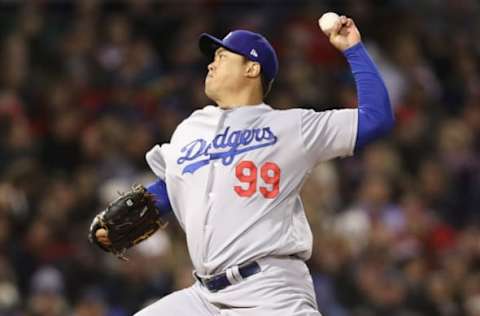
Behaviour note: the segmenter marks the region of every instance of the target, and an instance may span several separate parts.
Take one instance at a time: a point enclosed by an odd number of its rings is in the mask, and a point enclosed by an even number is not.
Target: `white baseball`
[[[339,15],[333,12],[328,12],[324,14],[323,14],[319,20],[319,25],[321,29],[324,33],[328,35],[338,19],[339,19]]]

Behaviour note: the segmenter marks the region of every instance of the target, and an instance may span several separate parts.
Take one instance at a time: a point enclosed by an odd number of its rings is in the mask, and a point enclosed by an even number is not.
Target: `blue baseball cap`
[[[271,83],[278,73],[278,59],[275,51],[267,39],[260,34],[245,30],[235,30],[226,35],[222,40],[206,33],[201,34],[199,41],[199,46],[202,53],[208,57],[213,57],[217,48],[222,47],[232,52],[239,54],[252,61],[258,62],[261,66],[262,74],[267,83]]]

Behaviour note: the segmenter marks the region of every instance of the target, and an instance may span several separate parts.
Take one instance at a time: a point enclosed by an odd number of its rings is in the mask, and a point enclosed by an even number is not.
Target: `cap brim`
[[[199,39],[199,47],[201,51],[205,56],[210,57],[214,56],[214,54],[217,48],[221,47],[225,47],[226,48],[221,40],[211,35],[206,33],[202,33]]]
[[[220,47],[222,47],[231,52],[244,56],[245,55],[241,52],[225,44],[222,40],[215,37],[207,33],[202,33],[199,39],[199,47],[201,51],[206,57],[211,58],[214,56],[216,50]]]

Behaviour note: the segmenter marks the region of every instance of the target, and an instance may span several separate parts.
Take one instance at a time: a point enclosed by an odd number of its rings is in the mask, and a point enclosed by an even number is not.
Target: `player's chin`
[[[205,83],[204,91],[206,96],[211,99],[213,99],[214,95],[215,95],[213,87],[211,82],[207,82],[210,81],[207,79]]]

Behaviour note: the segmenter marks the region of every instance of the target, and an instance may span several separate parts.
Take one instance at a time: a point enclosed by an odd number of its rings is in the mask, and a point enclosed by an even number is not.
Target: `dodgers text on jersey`
[[[209,142],[203,138],[199,138],[189,143],[182,148],[180,157],[177,160],[177,164],[181,165],[188,162],[182,170],[182,174],[189,173],[193,173],[200,168],[210,163],[210,161],[220,159],[225,166],[230,165],[233,161],[236,155],[261,148],[271,146],[276,143],[278,138],[272,131],[270,127],[256,128],[230,131],[230,127],[226,127],[224,131],[218,134]]]

